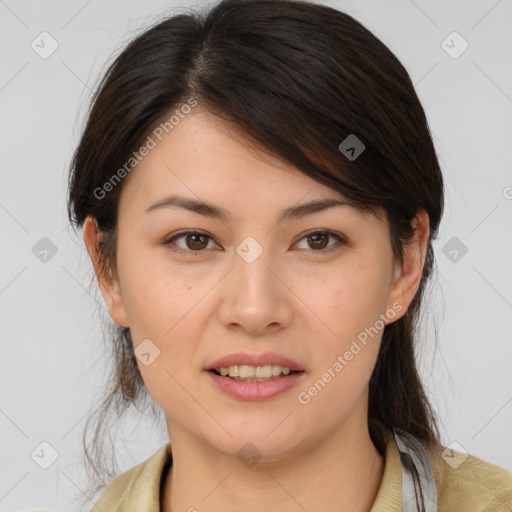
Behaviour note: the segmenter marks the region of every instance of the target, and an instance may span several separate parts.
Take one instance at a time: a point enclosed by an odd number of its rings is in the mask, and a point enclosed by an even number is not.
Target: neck
[[[371,440],[365,420],[358,425],[345,425],[313,446],[309,445],[300,451],[277,461],[263,458],[250,467],[244,466],[236,456],[231,456],[208,449],[182,432],[175,432],[172,438],[173,464],[169,471],[161,500],[163,512],[174,512],[179,510],[209,512],[221,510],[225,512],[244,510],[248,512],[276,509],[282,512],[295,512],[301,508],[307,510],[335,510],[339,512],[368,512],[371,508],[381,483],[384,467],[384,460]]]

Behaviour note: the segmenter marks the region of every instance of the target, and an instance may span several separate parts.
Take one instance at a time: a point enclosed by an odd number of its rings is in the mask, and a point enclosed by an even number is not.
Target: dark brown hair
[[[236,123],[250,139],[320,183],[337,190],[362,209],[373,212],[381,206],[387,214],[394,257],[403,262],[403,246],[413,239],[411,220],[420,208],[429,215],[430,233],[422,279],[416,295],[404,317],[385,327],[379,357],[370,380],[369,417],[408,432],[427,445],[440,442],[436,418],[420,380],[415,360],[416,329],[425,287],[435,264],[432,243],[438,231],[444,204],[443,180],[427,120],[407,71],[387,46],[351,16],[326,6],[297,0],[224,0],[205,10],[172,15],[132,40],[107,70],[96,91],[81,140],[72,159],[69,180],[68,213],[71,223],[80,228],[89,214],[96,219],[103,237],[100,245],[105,276],[116,277],[116,234],[118,201],[128,175],[102,197],[96,191],[102,188],[141,146],[157,121],[191,99],[211,112]],[[149,403],[156,418],[159,413],[142,380],[131,343],[121,327],[113,326],[111,341],[114,373],[110,388],[101,405],[91,452],[86,443],[89,421],[84,434],[85,454],[99,477],[104,471],[103,437],[108,430],[106,419],[114,406],[118,418],[132,405]],[[366,146],[358,158],[350,161],[338,146],[352,133]]]

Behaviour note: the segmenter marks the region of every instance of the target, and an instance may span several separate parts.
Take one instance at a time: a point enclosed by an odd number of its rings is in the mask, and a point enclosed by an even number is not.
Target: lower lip
[[[230,378],[218,375],[211,371],[207,371],[216,386],[222,391],[232,397],[243,400],[256,401],[269,399],[279,395],[287,391],[297,385],[304,376],[305,372],[299,372],[267,381],[255,382],[238,381]]]

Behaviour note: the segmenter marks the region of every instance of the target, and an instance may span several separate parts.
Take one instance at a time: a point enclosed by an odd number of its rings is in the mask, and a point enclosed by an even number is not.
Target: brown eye
[[[192,235],[187,235],[186,234],[185,239],[187,242],[187,247],[193,250],[199,250],[204,249],[207,245],[207,238],[209,238],[204,235],[196,234],[190,234]]]
[[[210,236],[200,232],[191,231],[187,231],[178,234],[163,242],[164,245],[170,245],[168,246],[177,245],[177,249],[170,247],[173,251],[188,253],[201,253],[208,247],[208,243],[212,240]],[[185,242],[183,246],[175,242],[183,238]]]
[[[317,231],[319,230],[307,234],[299,241],[305,240],[307,247],[300,247],[298,248],[308,250],[313,253],[319,253],[319,255],[327,253],[335,249],[337,244],[335,243],[329,245],[329,239],[333,239],[337,241],[339,246],[348,243],[339,234],[326,230]]]
[[[324,233],[320,234],[314,234],[307,237],[309,245],[314,249],[322,250],[323,248],[324,250],[327,245],[329,240],[329,235]]]

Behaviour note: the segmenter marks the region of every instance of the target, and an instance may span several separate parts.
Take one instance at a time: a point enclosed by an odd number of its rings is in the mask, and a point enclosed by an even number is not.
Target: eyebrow
[[[209,217],[221,220],[228,223],[232,217],[229,211],[201,200],[175,195],[171,195],[161,199],[146,209],[144,213],[148,213],[165,208],[171,208],[176,207],[181,208]],[[301,204],[284,209],[281,213],[278,222],[285,220],[298,218],[337,206],[349,206],[354,207],[354,205],[345,200],[341,200],[326,198]]]

